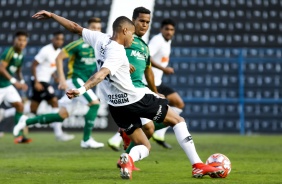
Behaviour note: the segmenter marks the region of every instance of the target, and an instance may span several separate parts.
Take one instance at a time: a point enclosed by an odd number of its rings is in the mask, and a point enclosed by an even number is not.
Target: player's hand
[[[22,84],[21,83],[17,81],[18,82],[16,82],[13,84],[15,88],[21,90],[22,88]]]
[[[158,97],[165,99],[165,96],[163,94],[159,93],[156,93],[160,96]]]
[[[174,69],[171,67],[166,67],[163,71],[164,73],[168,75],[173,74],[174,74]]]
[[[136,69],[131,63],[130,66],[130,73],[133,73]]]
[[[67,91],[66,94],[69,99],[72,99],[79,96],[79,91],[76,89],[71,89]]]
[[[62,90],[66,90],[68,86],[67,85],[66,81],[60,81],[58,87],[58,89]]]
[[[44,87],[40,82],[36,81],[34,85],[35,90],[38,91],[43,91],[44,89]]]
[[[27,91],[28,89],[28,85],[24,83],[24,85],[23,83],[21,88],[23,91]]]
[[[33,15],[32,18],[34,18],[40,20],[47,19],[51,18],[52,14],[53,13],[43,10],[41,11],[40,11]]]

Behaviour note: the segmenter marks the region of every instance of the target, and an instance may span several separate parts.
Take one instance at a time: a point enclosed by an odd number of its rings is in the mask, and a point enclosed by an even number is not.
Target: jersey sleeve
[[[34,59],[39,63],[43,63],[44,62],[46,58],[46,54],[49,54],[45,52],[47,51],[43,48],[42,48],[35,57]]]
[[[153,57],[156,53],[157,54],[158,51],[161,46],[160,43],[162,42],[158,41],[158,40],[156,36],[154,37],[150,40],[148,45],[151,57],[152,55]]]
[[[81,42],[77,41],[73,41],[75,42],[72,42],[67,45],[62,49],[68,56],[69,57],[74,54],[78,51],[78,48]]]
[[[6,49],[1,55],[1,61],[9,63],[13,56],[13,49],[9,48],[11,49]]]
[[[85,42],[92,46],[93,47],[95,46],[98,39],[100,37],[104,35],[103,33],[96,31],[92,31],[88,29],[84,28],[82,32],[82,37],[84,41]]]
[[[106,58],[102,67],[106,68],[110,70],[110,75],[113,76],[122,65],[124,60],[124,59],[120,57],[123,55],[125,55],[125,49],[121,49],[112,48],[108,49],[107,49],[106,55],[105,58]]]

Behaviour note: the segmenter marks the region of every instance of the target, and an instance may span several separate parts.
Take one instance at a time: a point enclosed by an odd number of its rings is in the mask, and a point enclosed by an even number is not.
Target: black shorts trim
[[[171,94],[177,92],[175,90],[168,86],[163,84],[159,85],[161,86],[157,86],[158,93],[162,94],[166,97]]]
[[[39,91],[35,90],[34,86],[34,82],[33,80],[31,81],[32,87],[32,92],[31,99],[40,103],[43,100],[49,101],[50,100],[55,97],[56,97],[55,95],[55,91],[53,87],[48,83],[44,82],[40,82],[43,86],[44,87],[43,91]]]
[[[150,119],[157,122],[163,122],[167,113],[168,109],[168,101],[165,99],[161,98],[157,98],[155,95],[151,94],[145,94],[143,98],[137,102],[124,106],[113,106],[109,105],[109,109],[112,116],[117,125],[121,128],[125,129],[126,134],[129,135],[133,133],[137,128],[141,128],[142,124],[140,118],[145,118]]]

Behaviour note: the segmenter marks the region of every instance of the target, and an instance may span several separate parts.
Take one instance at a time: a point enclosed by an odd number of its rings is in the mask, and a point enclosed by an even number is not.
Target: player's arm
[[[17,76],[18,76],[19,80],[22,85],[21,89],[25,91],[29,88],[28,87],[25,83],[24,78],[22,72],[22,68],[20,67],[19,66],[16,72]]]
[[[73,33],[80,35],[82,35],[82,33],[83,27],[82,27],[76,23],[65,18],[57,15],[53,13],[43,10],[42,10],[33,15],[32,18],[38,19],[40,20],[44,19],[48,19],[52,18],[68,30]]]
[[[8,64],[9,63],[3,60],[1,60],[0,65],[0,75],[1,75],[10,81],[17,89],[21,89],[22,87],[22,86],[14,77],[9,74],[6,68],[7,68]]]
[[[59,81],[59,85],[58,88],[64,90],[67,88],[66,79],[65,80],[65,75],[63,67],[63,60],[69,57],[68,56],[68,55],[64,49],[59,53],[59,54],[56,59],[56,64],[58,76]]]
[[[68,98],[72,99],[73,98],[83,94],[84,93],[88,90],[92,88],[102,81],[111,73],[109,69],[104,67],[101,68],[101,69],[88,79],[84,85],[78,89],[76,89],[68,90],[66,94],[67,94]]]
[[[173,74],[174,73],[174,69],[171,67],[164,67],[152,60],[152,56],[150,60],[151,62],[153,67],[157,68],[161,70],[166,74]]]
[[[151,66],[147,66],[144,72],[144,73],[148,86],[150,90],[156,93],[158,93],[157,89],[155,85],[154,76],[154,74],[152,70]]]
[[[44,87],[43,86],[37,79],[36,67],[39,65],[39,62],[35,59],[32,63],[31,69],[33,77],[34,77],[34,86],[35,90],[40,91],[44,90]]]

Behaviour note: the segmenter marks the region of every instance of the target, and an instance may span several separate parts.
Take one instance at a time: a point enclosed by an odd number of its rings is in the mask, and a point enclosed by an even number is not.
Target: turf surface
[[[207,176],[201,179],[196,179],[191,177],[191,167],[189,162],[177,142],[173,134],[167,134],[167,141],[173,145],[173,150],[165,150],[152,141],[152,150],[149,157],[136,164],[141,170],[133,173],[133,180],[129,181],[120,179],[118,170],[116,164],[120,153],[112,151],[109,147],[97,150],[89,150],[81,149],[79,145],[81,136],[81,133],[75,133],[76,139],[66,143],[55,141],[54,137],[52,133],[30,133],[30,137],[35,141],[28,145],[14,145],[12,135],[7,134],[0,139],[0,184],[10,183],[13,184],[29,184],[34,183],[47,184],[64,183],[68,184],[73,183],[86,184],[118,184],[122,183],[143,184],[149,184],[154,183],[159,184],[214,183],[236,183],[240,184],[251,183],[282,183],[280,176],[282,169],[282,136],[254,136],[195,134],[193,136],[197,150],[204,162],[211,154],[219,152],[228,156],[232,163],[232,170],[229,176],[224,179],[213,179]],[[106,143],[112,133],[96,133],[95,140]]]

